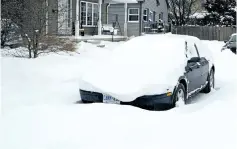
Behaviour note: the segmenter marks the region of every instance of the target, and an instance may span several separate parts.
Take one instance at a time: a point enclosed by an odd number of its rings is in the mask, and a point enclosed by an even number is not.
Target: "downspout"
[[[125,14],[125,18],[124,22],[125,20],[124,25],[124,36],[127,37],[127,18],[128,4],[126,3],[124,4]]]
[[[140,6],[139,11],[139,36],[141,36],[142,32],[142,3],[144,2],[140,1],[139,2]]]
[[[98,35],[101,35],[102,21],[101,23],[102,18],[101,20],[102,14],[101,16],[102,10],[102,0],[100,0],[98,1],[99,9],[99,14],[98,27]]]
[[[45,0],[46,4],[46,36],[47,36],[49,31],[49,27],[47,26],[49,26],[48,19],[48,13],[49,9],[48,5],[49,7],[48,0]]]
[[[78,38],[79,38],[80,34],[79,36],[79,28],[80,30],[79,24],[80,26],[79,19],[79,0],[76,0],[76,15],[75,28],[75,37]]]
[[[109,10],[108,10],[110,6],[110,2],[107,6],[107,25],[109,21],[108,20],[109,16],[108,12],[109,14]]]

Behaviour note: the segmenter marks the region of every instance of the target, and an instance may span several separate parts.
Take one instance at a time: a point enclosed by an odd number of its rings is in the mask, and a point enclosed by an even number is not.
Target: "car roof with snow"
[[[162,55],[165,54],[166,54],[167,51],[172,52],[172,53],[168,53],[171,55],[173,52],[178,52],[176,51],[183,52],[184,52],[185,48],[185,44],[186,40],[187,42],[191,41],[194,42],[201,41],[196,37],[186,35],[182,35],[166,34],[161,34],[159,35],[146,35],[133,38],[129,40],[123,44],[118,47],[117,47],[115,51],[117,50],[120,52],[122,51],[127,52],[131,51],[132,52],[149,52],[153,51],[159,52],[159,51],[164,53],[158,53]]]
[[[193,46],[194,46],[194,42],[196,44],[199,50],[199,52],[200,56],[205,57],[210,60],[212,59],[211,54],[206,46],[202,44],[201,39],[200,41],[197,37],[185,35],[167,34],[162,34],[158,35],[147,35],[136,37],[133,38],[124,43],[117,47],[116,48],[110,58],[110,62],[114,61],[118,61],[115,63],[150,63],[148,64],[154,63],[152,64],[170,63],[171,60],[177,60],[178,63],[180,63],[182,59],[184,62],[187,57],[186,56],[186,47],[185,43],[187,40],[187,43]]]

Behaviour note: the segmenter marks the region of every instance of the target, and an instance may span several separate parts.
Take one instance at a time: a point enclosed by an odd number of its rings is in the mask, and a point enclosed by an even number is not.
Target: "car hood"
[[[118,58],[109,59],[109,61],[104,63],[98,62],[86,72],[82,76],[80,80],[80,89],[90,91],[98,92],[110,95],[122,101],[127,102],[132,101],[141,96],[146,95],[162,94],[171,91],[172,93],[174,86],[177,84],[178,78],[184,74],[184,64],[176,63],[174,66],[173,63],[165,63],[171,60],[163,60],[157,61],[158,56],[155,58],[150,55],[150,59],[144,62],[139,59],[135,59],[139,57],[134,57],[130,60],[126,59],[125,55],[122,59]],[[177,60],[173,59],[174,63]]]

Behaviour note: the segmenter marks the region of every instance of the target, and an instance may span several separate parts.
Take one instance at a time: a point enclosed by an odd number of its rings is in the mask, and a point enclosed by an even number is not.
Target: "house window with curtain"
[[[80,4],[81,8],[80,6],[81,10],[80,15],[81,16],[80,19],[81,17],[80,22],[83,24],[81,25],[86,25],[86,2],[81,2],[81,6]]]
[[[97,25],[98,21],[98,4],[93,4],[93,25]]]
[[[143,12],[143,21],[146,22],[148,21],[148,12],[149,10],[148,9],[144,9]]]
[[[93,3],[89,2],[81,1],[80,10],[80,20],[82,23],[82,25],[87,26],[93,26],[97,25],[98,15],[98,5],[97,3]]]
[[[92,25],[92,3],[87,3],[87,7],[86,5],[87,9],[86,7],[87,11],[87,25],[90,26]]]
[[[139,22],[139,8],[129,8],[128,11],[128,22]]]
[[[150,11],[149,14],[149,21],[152,22],[153,22],[153,11]]]

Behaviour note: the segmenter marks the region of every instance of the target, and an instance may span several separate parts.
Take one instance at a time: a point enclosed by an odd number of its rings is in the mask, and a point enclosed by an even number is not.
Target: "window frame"
[[[160,12],[159,17],[160,20],[164,20],[163,13],[164,12]]]
[[[128,22],[131,23],[139,23],[139,13],[140,9],[138,8],[128,8]],[[132,21],[130,20],[130,16],[138,16],[138,20],[136,21]],[[136,14],[130,14],[130,10],[131,10],[134,9],[138,10],[138,13]]]
[[[81,16],[82,18],[82,3],[83,3],[87,4],[85,6],[86,19],[85,22],[86,20],[85,24],[82,24],[83,27],[95,27],[96,25],[94,21],[94,5],[97,5],[97,8],[99,8],[99,7],[98,3],[85,1],[80,1],[80,14],[79,19],[80,17],[80,24],[82,20]],[[91,19],[92,25],[88,25],[88,19],[87,21],[88,17],[88,4],[91,4],[91,8],[92,10],[91,11],[92,15],[91,13],[92,17],[92,21]],[[100,9],[96,9],[98,10]]]
[[[185,52],[186,50],[185,54],[188,59],[194,58],[195,57],[199,57],[200,59],[199,51],[198,51],[196,43],[185,41]],[[195,56],[193,56],[194,53],[192,52],[195,52]]]
[[[153,22],[154,21],[153,18],[153,11],[149,11],[149,21]]]
[[[143,10],[143,19],[144,22],[148,22],[148,13],[149,9],[147,8]],[[146,17],[146,21],[144,18],[144,17]],[[144,11],[146,11],[145,15],[144,12]]]

